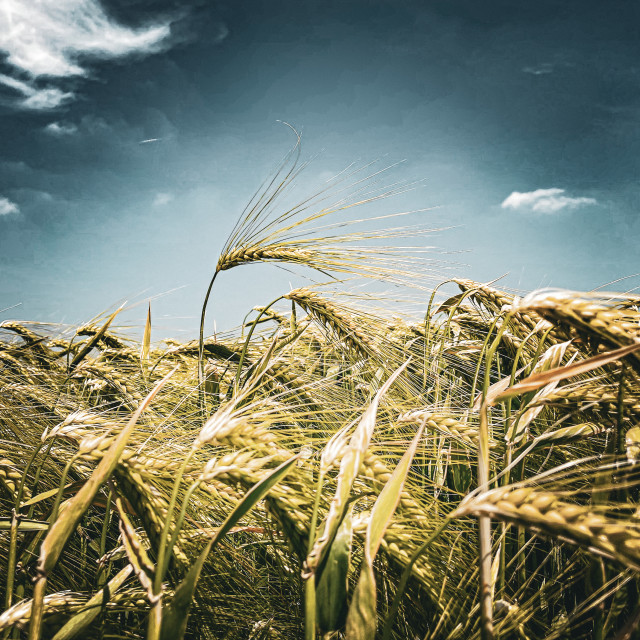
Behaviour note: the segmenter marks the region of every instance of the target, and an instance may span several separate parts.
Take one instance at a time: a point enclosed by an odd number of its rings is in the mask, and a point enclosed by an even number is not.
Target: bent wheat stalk
[[[640,526],[603,516],[585,506],[564,502],[553,492],[513,485],[488,491],[464,501],[451,516],[458,518],[469,516],[488,516],[496,519],[521,525],[541,534],[584,547],[606,558],[615,560],[640,572]]]
[[[312,224],[328,216],[404,192],[413,185],[403,183],[371,188],[373,180],[389,168],[364,176],[359,174],[367,167],[346,173],[336,185],[347,184],[339,189],[328,187],[279,214],[274,213],[275,207],[305,165],[299,166],[300,135],[294,130],[298,140],[272,179],[262,191],[258,191],[239,219],[221,252],[205,295],[201,312],[199,338],[199,379],[201,386],[204,379],[203,360],[204,329],[206,313],[212,288],[219,273],[241,265],[259,262],[272,262],[302,265],[326,275],[336,273],[352,275],[405,285],[416,285],[420,279],[416,278],[418,259],[411,247],[362,246],[362,241],[419,236],[431,230],[420,227],[380,229],[369,232],[333,233],[331,229],[344,227],[345,223],[312,228]],[[339,199],[328,205],[324,202],[340,193]],[[347,225],[362,222],[362,220],[351,220]],[[392,215],[404,215],[408,212]]]

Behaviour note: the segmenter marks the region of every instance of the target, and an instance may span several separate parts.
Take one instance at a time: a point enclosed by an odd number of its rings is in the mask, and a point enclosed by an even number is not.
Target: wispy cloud
[[[173,200],[173,195],[169,193],[163,192],[158,192],[155,197],[153,203],[154,206],[165,206]]]
[[[75,95],[71,92],[66,92],[52,86],[37,88],[34,84],[30,84],[4,74],[0,74],[0,83],[6,86],[19,96],[17,105],[25,109],[36,110],[43,110],[54,109],[71,100]]]
[[[216,44],[222,43],[229,35],[229,30],[226,24],[222,22],[218,22],[213,26],[211,36],[211,41]]]
[[[538,65],[532,66],[526,66],[521,70],[525,73],[535,75],[544,75],[554,73],[555,65],[551,63],[543,63]]]
[[[522,192],[514,191],[502,202],[501,207],[504,209],[531,211],[536,213],[551,214],[567,209],[572,210],[585,205],[593,205],[597,204],[597,200],[590,197],[571,197],[564,195],[566,190],[558,188],[551,188],[547,189],[539,189],[529,192]]]
[[[42,110],[53,109],[74,98],[74,94],[57,86],[66,78],[86,77],[88,73],[85,63],[89,59],[113,59],[135,53],[149,54],[160,50],[170,34],[169,23],[164,23],[137,29],[118,24],[107,15],[98,0],[40,0],[34,3],[21,0],[3,0],[0,15],[0,49],[6,56],[5,62],[13,68],[12,76],[0,75],[0,82],[21,95],[16,105],[26,109]]]
[[[69,136],[73,135],[78,132],[78,128],[75,124],[71,123],[55,122],[51,122],[43,128],[44,132],[52,136],[57,137],[62,137]]]
[[[17,204],[5,197],[0,196],[0,216],[4,216],[12,214],[17,214],[21,212]]]

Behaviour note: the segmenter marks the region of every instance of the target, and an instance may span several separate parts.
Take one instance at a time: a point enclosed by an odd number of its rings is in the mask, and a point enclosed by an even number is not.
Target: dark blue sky
[[[542,286],[588,289],[640,271],[639,163],[640,133],[640,3],[625,1],[366,1],[186,2],[162,0],[47,0],[5,0],[6,10],[0,20],[0,136],[0,308],[23,303],[1,316],[68,323],[86,320],[122,299],[138,300],[172,291],[154,302],[155,318],[166,333],[196,334],[198,308],[225,236],[252,193],[276,166],[294,139],[280,119],[303,130],[303,156],[319,155],[301,177],[301,193],[315,191],[327,177],[355,161],[407,162],[393,171],[393,179],[425,179],[422,187],[369,210],[373,213],[439,207],[409,220],[451,228],[428,240],[445,250],[464,253],[442,257],[461,264],[444,272],[486,281],[508,273],[503,285],[526,290]],[[265,303],[289,287],[290,274],[257,265],[223,275],[210,313],[222,327],[238,323],[249,307]],[[143,305],[130,313],[131,322],[144,322]],[[626,289],[640,284],[635,277],[613,288]]]

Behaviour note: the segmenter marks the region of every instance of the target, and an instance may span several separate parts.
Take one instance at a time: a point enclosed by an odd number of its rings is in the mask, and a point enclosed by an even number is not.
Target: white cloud
[[[1,83],[17,92],[21,93],[23,95],[31,95],[37,91],[28,84],[4,74],[0,74],[0,83]]]
[[[555,65],[551,63],[543,63],[536,66],[528,66],[523,68],[522,71],[529,74],[536,75],[544,75],[553,73]]]
[[[538,213],[551,214],[566,209],[572,210],[585,205],[593,205],[597,204],[596,199],[589,197],[571,197],[563,195],[566,190],[557,188],[551,188],[549,189],[540,189],[529,192],[523,192],[514,191],[502,202],[501,207],[504,209],[519,210],[528,210]]]
[[[98,0],[40,0],[36,2],[26,2],[22,0],[2,0],[2,10],[0,14],[0,50],[6,54],[5,62],[13,67],[18,78],[5,76],[0,77],[0,82],[21,93],[24,99],[18,105],[30,109],[52,109],[71,99],[74,94],[61,90],[52,83],[69,77],[85,77],[89,74],[83,63],[87,58],[104,59],[118,58],[133,53],[151,54],[161,49],[170,33],[169,23],[159,24],[137,29],[117,24],[104,11]],[[46,79],[46,87],[41,83]]]
[[[21,97],[17,105],[25,109],[40,110],[54,109],[72,99],[75,95],[71,92],[66,92],[54,87],[49,87],[39,88],[6,75],[0,73],[0,83],[19,93]]]
[[[71,100],[75,95],[71,92],[65,92],[53,87],[50,87],[36,91],[21,102],[21,106],[27,109],[40,110],[49,110],[54,109]]]
[[[78,127],[74,123],[52,122],[44,127],[44,132],[55,137],[61,137],[74,135],[78,131]]]
[[[20,211],[18,205],[8,199],[8,198],[0,196],[0,216],[3,216],[11,214],[18,214]]]
[[[173,199],[173,195],[169,193],[158,192],[155,197],[153,203],[154,206],[163,206],[169,204]]]

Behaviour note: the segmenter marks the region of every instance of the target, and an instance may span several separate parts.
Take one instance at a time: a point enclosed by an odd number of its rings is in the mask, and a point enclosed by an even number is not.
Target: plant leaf
[[[531,398],[527,404],[534,405],[524,411],[524,412],[511,426],[506,436],[507,442],[517,444],[523,440],[528,426],[540,413],[544,409],[544,405],[539,401],[553,392],[559,383],[559,380],[555,380],[546,385],[541,389]],[[559,344],[552,345],[539,359],[533,369],[532,375],[542,373],[559,367],[570,341]]]
[[[500,563],[500,557],[502,544],[501,542],[498,546],[497,550],[491,565],[490,577],[491,587],[491,598],[493,602],[495,595],[495,589],[499,573]]]
[[[31,519],[22,518],[18,521],[17,530],[20,532],[45,531],[49,528],[49,524],[50,523]],[[4,517],[0,519],[0,530],[10,530],[12,519]]]
[[[58,486],[56,488],[46,491],[35,496],[26,501],[21,503],[21,508],[32,505],[52,497],[56,496],[60,490]],[[63,494],[68,493],[81,487],[83,483],[80,481],[67,484],[63,489]]]
[[[71,640],[76,637],[88,627],[103,609],[104,604],[122,585],[131,574],[133,570],[132,565],[127,565],[117,574],[108,583],[104,588],[100,590],[84,605],[83,610],[78,613],[69,619],[59,631],[53,636],[52,640]]]
[[[509,387],[512,376],[508,375],[490,386],[487,390],[487,396],[491,396],[496,395]],[[479,393],[476,397],[472,409],[474,411],[479,411],[482,405],[483,398],[483,394]],[[515,372],[515,376],[520,375],[526,368],[526,366],[520,368]]]
[[[425,428],[425,423],[423,423],[377,499],[370,516],[366,534],[363,567],[361,573],[347,617],[346,640],[375,640],[377,625],[376,586],[373,568],[373,562],[383,538],[384,534],[399,503],[410,466]]]
[[[348,573],[349,571],[353,530],[352,509],[349,509],[338,530],[328,553],[326,562],[319,576],[316,589],[317,613],[317,619],[320,629],[325,632],[340,630],[345,623],[347,610]]]
[[[150,352],[151,330],[151,307],[149,301],[148,312],[142,341],[141,350],[141,356],[140,354],[141,361],[145,362],[148,361]]]
[[[119,524],[124,548],[127,556],[132,567],[142,586],[146,591],[150,602],[154,602],[156,598],[153,592],[153,581],[155,570],[153,563],[150,560],[140,538],[134,528],[125,512],[120,497],[117,497],[116,504],[120,519]]]
[[[377,627],[376,596],[376,590],[375,579],[372,567],[367,564],[362,570],[349,609],[346,628],[345,640],[374,640]]]
[[[409,364],[409,359],[392,374],[377,393],[364,413],[350,440],[341,462],[340,470],[337,479],[337,487],[324,523],[324,528],[322,533],[315,543],[306,560],[307,573],[314,573],[322,562],[329,547],[344,516],[353,483],[358,474],[364,454],[368,448],[375,426],[378,407],[381,399],[396,379]]]
[[[486,400],[488,404],[493,404],[524,393],[536,390],[553,382],[562,380],[585,373],[615,361],[640,349],[640,343],[632,345],[611,351],[567,366],[555,368],[545,372],[534,374],[510,388],[492,396],[488,395]]]
[[[69,365],[69,369],[71,370],[75,369],[82,360],[88,355],[91,350],[104,335],[110,325],[123,308],[123,305],[111,314],[101,329],[90,338],[82,349],[78,352]]]
[[[410,466],[425,428],[425,424],[421,425],[402,458],[396,467],[376,501],[372,510],[367,530],[365,548],[365,554],[372,562],[378,550],[383,537],[399,502]]]

